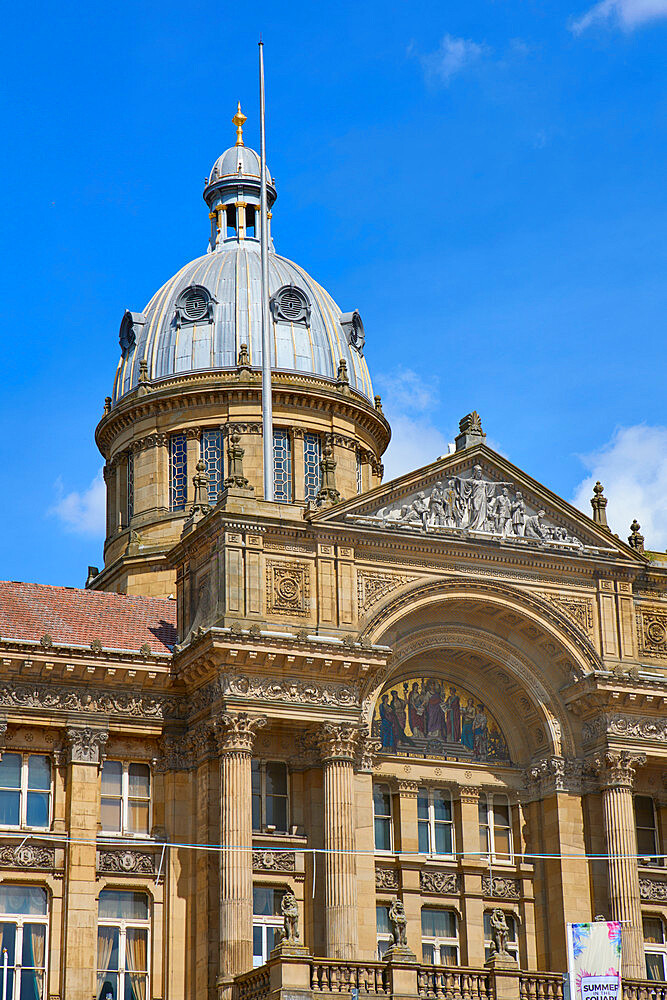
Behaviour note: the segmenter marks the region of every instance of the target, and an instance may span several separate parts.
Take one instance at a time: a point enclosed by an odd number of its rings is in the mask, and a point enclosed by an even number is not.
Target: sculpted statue
[[[472,479],[462,481],[462,495],[467,502],[468,514],[468,527],[473,530],[486,531],[495,491],[496,484],[482,479],[482,468],[477,464],[473,470]]]
[[[538,538],[543,539],[547,537],[541,524],[541,518],[546,515],[542,509],[536,515],[526,516],[524,523],[524,531],[525,537]]]
[[[407,947],[407,920],[402,902],[396,898],[393,901],[389,911],[389,919],[392,927],[392,931],[395,945]]]
[[[509,930],[504,912],[500,908],[495,908],[492,912],[490,920],[492,937],[491,944],[492,954],[507,956],[509,953],[507,949]]]
[[[284,932],[282,940],[289,944],[298,944],[300,937],[298,924],[299,920],[299,913],[298,904],[295,896],[291,891],[287,891],[283,896],[281,903],[281,912],[283,916],[284,924]]]

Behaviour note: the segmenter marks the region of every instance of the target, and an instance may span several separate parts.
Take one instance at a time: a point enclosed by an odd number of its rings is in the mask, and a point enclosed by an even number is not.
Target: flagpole
[[[264,498],[273,502],[273,433],[270,336],[271,328],[269,309],[268,254],[268,224],[266,168],[265,121],[265,103],[263,43],[260,39],[259,46],[260,127],[260,230],[261,252],[261,307],[262,357],[262,407],[263,443]]]

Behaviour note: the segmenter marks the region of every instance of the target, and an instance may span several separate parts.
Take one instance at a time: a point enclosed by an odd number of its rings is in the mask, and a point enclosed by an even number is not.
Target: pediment
[[[313,522],[344,522],[347,526],[399,534],[417,533],[426,536],[493,543],[514,549],[537,548],[565,554],[591,556],[622,556],[635,562],[643,562],[641,557],[607,530],[528,476],[484,444],[444,457],[428,466],[387,483],[364,495],[314,515]]]

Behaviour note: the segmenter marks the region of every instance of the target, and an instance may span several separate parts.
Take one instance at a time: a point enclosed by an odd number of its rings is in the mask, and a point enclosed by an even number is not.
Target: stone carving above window
[[[482,877],[482,891],[484,896],[493,898],[510,899],[517,899],[521,897],[520,884],[519,880],[514,878],[494,877],[486,875]]]
[[[399,887],[399,880],[397,870],[390,868],[383,868],[375,870],[375,881],[376,889],[381,890],[397,890]]]
[[[637,625],[639,646],[640,652],[646,655],[667,658],[667,614],[663,609],[651,608],[640,608],[637,614]]]
[[[291,872],[295,871],[295,856],[293,852],[289,851],[266,850],[256,849],[252,851],[252,865],[254,871],[264,871]]]
[[[97,871],[129,875],[145,874],[153,875],[155,871],[155,859],[153,854],[130,850],[122,851],[97,851]]]
[[[443,476],[443,480],[397,502],[363,514],[348,514],[349,520],[385,528],[407,529],[428,532],[465,532],[470,536],[491,539],[521,545],[530,543],[560,549],[567,552],[577,552],[584,548],[582,541],[569,533],[569,529],[554,522],[543,509],[531,506],[514,483],[487,478],[480,464],[457,476]]]
[[[640,879],[639,882],[641,899],[647,902],[667,903],[667,882],[651,879]]]
[[[299,288],[293,285],[286,285],[277,290],[271,298],[269,304],[274,322],[282,321],[290,323],[302,323],[307,326],[310,322],[311,308],[309,300],[305,293]]]
[[[53,848],[40,847],[24,844],[25,845],[5,846],[0,848],[0,866],[14,868],[27,868],[52,869],[55,865],[55,852]]]
[[[422,892],[445,895],[457,894],[459,890],[459,879],[458,874],[451,872],[420,870],[420,888]]]
[[[269,561],[267,565],[267,614],[308,615],[310,611],[309,588],[310,584],[309,567],[306,563]]]

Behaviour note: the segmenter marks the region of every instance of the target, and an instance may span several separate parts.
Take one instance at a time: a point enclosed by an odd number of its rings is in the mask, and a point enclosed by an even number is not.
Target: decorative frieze
[[[69,758],[72,763],[90,763],[99,765],[105,757],[104,749],[108,740],[108,731],[89,727],[68,727],[65,732],[65,736],[69,749]]]
[[[292,562],[287,562],[268,560],[266,569],[267,577],[267,592],[266,596],[267,614],[300,615],[308,615],[310,611],[310,572],[308,563]]]
[[[667,882],[660,880],[640,878],[639,883],[641,899],[646,902],[667,903]]]
[[[123,875],[155,875],[155,858],[154,854],[133,850],[97,850],[97,870],[101,873],[111,873]]]
[[[25,844],[13,846],[8,845],[0,848],[0,866],[8,868],[37,869],[53,869],[55,865],[55,850],[51,848]]]
[[[667,614],[663,608],[640,607],[637,611],[637,629],[639,649],[643,655],[653,656],[667,658]]]
[[[399,875],[397,870],[392,868],[380,868],[375,870],[375,884],[377,890],[390,891],[399,890]]]
[[[488,898],[513,899],[519,899],[521,895],[520,882],[518,879],[507,877],[493,877],[486,875],[482,877],[482,892],[484,896]]]
[[[450,895],[459,893],[460,883],[458,874],[453,872],[420,870],[420,888],[422,892],[444,895]]]
[[[291,677],[283,678],[263,676],[229,675],[223,674],[207,685],[197,691],[189,701],[189,714],[195,715],[210,705],[229,696],[244,698],[260,701],[284,702],[292,704],[308,704],[349,708],[359,707],[360,699],[358,688],[352,684],[306,680]]]
[[[289,873],[295,871],[295,856],[293,852],[287,851],[256,849],[252,851],[252,865],[254,871],[281,872]]]
[[[139,719],[158,720],[178,717],[181,706],[175,698],[166,696],[149,696],[128,691],[103,690],[89,687],[60,687],[53,685],[40,685],[2,684],[0,688],[0,709],[34,709],[47,712],[60,711],[72,714],[80,712],[100,714],[106,716],[120,715]]]
[[[366,611],[388,594],[404,585],[417,579],[415,575],[384,573],[374,573],[359,571],[357,575],[357,594],[359,611]]]
[[[667,743],[667,718],[661,717],[655,718],[624,715],[619,713],[605,715],[601,714],[583,724],[582,733],[584,742],[592,742],[601,735],[608,735],[656,742]]]

